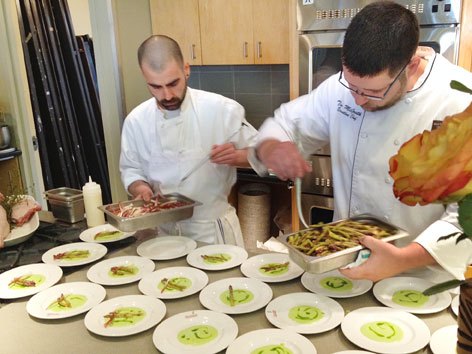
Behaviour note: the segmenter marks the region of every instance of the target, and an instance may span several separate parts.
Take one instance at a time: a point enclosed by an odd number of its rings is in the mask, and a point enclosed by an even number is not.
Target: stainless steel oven
[[[328,77],[340,71],[341,67],[341,50],[345,31],[351,20],[364,6],[376,0],[346,0],[342,1],[324,0],[298,0],[297,15],[297,27],[299,34],[299,91],[300,95],[308,93],[315,88]],[[461,8],[462,0],[395,0],[417,15],[420,26],[420,45],[433,47],[435,51],[440,53],[453,63],[457,64],[460,29]],[[313,224],[319,221],[331,221],[333,206],[333,194],[330,155],[329,148],[325,147],[312,156],[313,172],[305,177],[302,184],[302,211],[306,220]]]

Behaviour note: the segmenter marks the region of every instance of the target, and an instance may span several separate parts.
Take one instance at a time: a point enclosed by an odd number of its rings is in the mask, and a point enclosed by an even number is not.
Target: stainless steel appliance
[[[352,18],[365,6],[376,0],[346,0],[342,1],[324,0],[298,0],[297,13],[297,28],[299,32],[299,91],[300,95],[308,93],[315,88],[328,77],[340,71],[341,67],[341,50],[345,32]],[[461,8],[462,0],[396,0],[396,2],[403,5],[417,15],[420,26],[420,45],[433,47],[432,48],[457,65],[460,28]],[[313,172],[305,177],[302,184],[302,211],[306,220],[311,224],[320,221],[328,222],[332,220],[333,200],[333,193],[330,154],[327,146],[311,156]]]

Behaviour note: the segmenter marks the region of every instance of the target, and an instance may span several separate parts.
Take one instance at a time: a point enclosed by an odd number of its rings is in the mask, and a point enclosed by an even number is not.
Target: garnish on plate
[[[89,257],[90,255],[90,251],[88,250],[74,250],[72,251],[64,252],[57,254],[53,256],[54,260],[67,260],[84,259]]]
[[[119,230],[110,230],[106,231],[98,232],[94,237],[95,240],[102,238],[104,238],[110,236],[119,236],[117,235],[121,233]]]
[[[162,284],[164,284],[164,286],[161,290],[161,295],[167,289],[172,290],[183,291],[187,288],[185,286],[181,286],[176,284],[173,282],[172,283],[172,279],[163,278],[161,281]]]
[[[205,261],[222,262],[226,262],[228,259],[221,255],[222,256],[208,255],[201,255],[201,256]]]
[[[271,264],[266,266],[263,266],[259,268],[267,272],[276,270],[288,267],[290,262],[288,261],[284,263]]]
[[[234,298],[233,289],[231,285],[229,285],[229,298],[230,306],[235,306],[235,302]]]
[[[34,287],[36,286],[36,282],[33,280],[28,280],[29,275],[22,275],[22,276],[15,278],[7,285],[10,287],[14,287],[12,286],[17,285],[23,287]]]
[[[67,300],[66,296],[62,293],[61,292],[61,296],[57,298],[57,300],[52,303],[49,307],[50,307],[57,303],[59,306],[71,308],[72,306],[71,302],[68,300]]]
[[[142,319],[141,316],[144,316],[145,314],[141,309],[135,308],[121,308],[106,314],[108,315],[102,316],[107,319],[103,326],[106,327],[111,326],[119,324],[124,325],[130,325]],[[138,319],[135,318],[138,317]]]
[[[134,265],[130,265],[128,266],[115,266],[110,268],[110,270],[113,274],[114,275],[122,276],[127,275],[132,275],[136,274],[136,267],[132,266]]]

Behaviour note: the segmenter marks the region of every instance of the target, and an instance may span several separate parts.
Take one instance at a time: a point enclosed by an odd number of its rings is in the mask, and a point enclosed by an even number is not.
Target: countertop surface
[[[153,344],[152,337],[155,327],[141,333],[125,337],[104,337],[93,334],[87,330],[84,324],[85,313],[67,319],[41,320],[30,316],[26,310],[26,304],[30,297],[13,300],[0,308],[1,329],[0,334],[0,352],[4,354],[35,353],[103,353],[160,353]],[[318,354],[328,354],[344,350],[362,350],[345,338],[339,324],[336,328],[320,334],[304,335],[315,345]],[[257,329],[274,328],[265,316],[265,307],[251,313],[230,316],[237,322],[239,330],[238,336]],[[198,293],[181,299],[163,300],[167,309],[165,319],[182,312],[205,309],[200,303]],[[426,323],[432,333],[438,329],[450,325],[456,324],[456,318],[450,307],[437,313],[417,316]],[[368,293],[356,297],[335,299],[344,309],[346,314],[361,307],[382,306],[375,298],[371,289]],[[307,292],[299,278],[281,283],[268,283],[273,291],[273,299],[285,294],[299,292]],[[105,286],[107,295],[105,300],[124,295],[141,294],[136,282],[128,285],[112,286]],[[225,278],[244,276],[238,267],[227,270],[219,271],[207,271],[210,283]],[[128,255],[137,255],[136,247],[142,242],[154,235],[140,236],[138,241],[125,248],[107,255],[104,259]],[[63,276],[60,283],[79,281],[87,281],[86,273],[91,264],[73,273]],[[185,256],[174,260],[155,261],[156,270],[174,266],[188,266]],[[433,353],[427,346],[416,353]]]

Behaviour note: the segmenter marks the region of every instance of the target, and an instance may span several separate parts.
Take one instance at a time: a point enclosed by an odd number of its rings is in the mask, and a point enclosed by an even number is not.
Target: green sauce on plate
[[[248,303],[253,300],[254,296],[253,293],[247,290],[243,289],[234,289],[233,291],[234,305],[236,306],[241,304]],[[225,304],[229,306],[231,306],[230,299],[230,295],[229,290],[225,290],[220,296],[220,300]]]
[[[184,277],[176,277],[171,279],[170,278],[169,284],[170,286],[167,286],[164,292],[180,292],[185,290],[191,287],[193,282],[189,279]],[[161,281],[158,285],[158,290],[162,290],[166,284]],[[171,286],[174,285],[175,285],[181,288],[183,290],[179,290],[178,288]]]
[[[215,265],[213,264],[221,264],[225,263],[230,260],[231,260],[232,257],[228,254],[219,253],[215,253],[215,254],[206,255],[202,255],[202,256],[204,263]]]
[[[135,307],[124,307],[114,311],[117,315],[111,322],[108,326],[111,327],[125,327],[134,325],[143,320],[146,315],[145,311],[139,308]],[[105,324],[110,319],[104,316],[105,318]]]
[[[347,278],[345,277],[336,277],[332,276],[334,277],[327,277],[323,278],[320,282],[320,284],[323,288],[331,291],[342,292],[346,292],[352,289],[353,287],[353,282]]]
[[[178,333],[177,337],[180,342],[185,345],[197,346],[205,344],[210,342],[214,340],[218,336],[218,332],[216,328],[212,326],[206,325],[196,325],[182,330]]]
[[[297,323],[302,324],[307,324],[315,322],[321,320],[324,316],[324,312],[317,308],[312,306],[302,305],[303,306],[298,306],[291,308],[288,315],[290,319]]]
[[[251,354],[293,354],[293,352],[289,349],[285,347],[283,343],[282,344],[274,345],[270,345],[262,347],[260,347],[252,351]]]
[[[38,274],[31,274],[33,275],[29,275],[21,276],[19,280],[28,281],[32,281],[36,284],[33,286],[27,286],[16,283],[9,284],[9,288],[13,290],[22,290],[34,288],[40,286],[46,280],[45,276]]]
[[[410,307],[421,307],[429,301],[429,296],[423,295],[423,293],[419,291],[415,290],[398,290],[393,294],[392,299],[393,302],[400,305]]]
[[[265,275],[270,276],[278,276],[288,272],[289,268],[289,264],[279,263],[269,263],[271,264],[266,264],[260,267],[259,268],[259,272]],[[267,268],[272,268],[270,267],[275,267],[275,269],[269,269]]]
[[[361,331],[363,335],[372,340],[379,342],[383,342],[390,343],[397,342],[401,341],[403,337],[403,333],[402,329],[398,326],[392,323],[385,321],[375,321],[364,324],[361,328]]]
[[[66,300],[70,303],[70,307],[68,306],[64,306],[61,304],[59,304],[58,300],[55,301],[50,304],[47,309],[51,311],[58,312],[69,311],[82,306],[87,302],[87,297],[83,295],[75,294],[70,294],[64,296]]]

